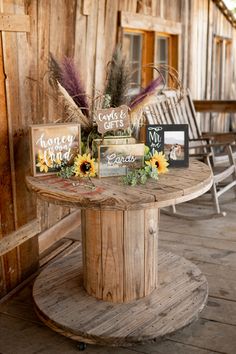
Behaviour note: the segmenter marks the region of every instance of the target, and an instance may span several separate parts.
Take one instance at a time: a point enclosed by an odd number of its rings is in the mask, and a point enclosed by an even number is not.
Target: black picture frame
[[[160,125],[154,124],[156,125],[146,125],[146,145],[149,147],[152,154],[156,151],[160,152],[163,151],[169,163],[169,167],[189,167],[189,149],[188,128],[188,124],[170,124]]]

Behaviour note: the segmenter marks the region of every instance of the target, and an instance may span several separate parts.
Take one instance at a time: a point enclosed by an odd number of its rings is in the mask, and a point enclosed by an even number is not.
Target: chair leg
[[[217,191],[215,182],[214,181],[214,177],[213,180],[213,184],[211,190],[212,197],[215,209],[217,214],[218,214],[222,213],[220,212],[220,208],[219,204]],[[213,176],[214,176],[214,175],[211,162],[210,161],[209,156],[207,156],[205,160],[206,165],[207,164],[211,171]]]
[[[213,183],[211,190],[211,192],[214,204],[215,209],[218,215],[219,213],[220,215],[220,208],[218,198],[217,191],[215,183]]]
[[[227,150],[229,158],[229,161],[231,165],[234,165],[235,169],[234,168],[234,173],[232,175],[233,181],[236,181],[236,161],[234,160],[233,153],[231,145],[227,145]],[[236,198],[236,187],[234,187],[234,192]]]

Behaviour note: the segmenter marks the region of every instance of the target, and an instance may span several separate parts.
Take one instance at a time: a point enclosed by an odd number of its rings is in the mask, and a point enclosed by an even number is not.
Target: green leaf
[[[62,167],[60,171],[57,174],[58,176],[66,179],[69,178],[74,175],[74,166],[65,166],[63,167]]]

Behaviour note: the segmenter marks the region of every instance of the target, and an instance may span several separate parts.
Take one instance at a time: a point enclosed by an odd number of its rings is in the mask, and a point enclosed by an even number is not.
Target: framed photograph
[[[170,167],[188,167],[189,163],[188,136],[188,124],[175,124],[173,125],[148,125],[146,131],[146,143],[149,147],[152,154],[156,151],[163,151],[169,163]]]
[[[117,145],[102,145],[98,146],[98,162],[99,160],[98,169],[98,176],[101,177],[119,176],[126,175],[129,169],[139,168],[143,167],[144,161],[144,144],[131,144],[123,145],[125,144],[120,145],[116,144]]]
[[[68,165],[80,151],[81,140],[80,135],[80,125],[69,123],[67,124],[51,124],[31,125],[30,128],[31,162],[32,172],[33,176],[41,176],[47,174],[53,174],[58,172],[62,166]]]

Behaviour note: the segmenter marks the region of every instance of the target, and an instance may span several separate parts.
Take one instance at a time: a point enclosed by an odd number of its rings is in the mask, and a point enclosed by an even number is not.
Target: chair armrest
[[[202,145],[190,146],[189,145],[189,149],[204,148],[219,147],[230,146],[235,145],[235,143],[227,142],[222,143],[218,142],[216,143],[210,143]]]
[[[189,154],[190,157],[197,157],[200,158],[198,157],[202,158],[200,157],[204,158],[213,156],[212,153],[195,153],[193,154]]]
[[[207,133],[202,133],[203,137],[208,138],[206,139],[218,140],[223,142],[224,141],[231,142],[235,141],[236,137],[236,132],[223,132],[225,133],[217,132],[205,132]]]
[[[200,138],[192,138],[188,140],[190,141],[208,141],[212,139],[209,137],[202,137]]]

